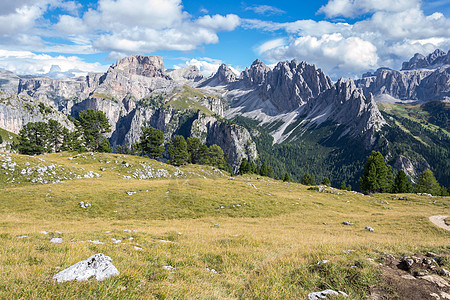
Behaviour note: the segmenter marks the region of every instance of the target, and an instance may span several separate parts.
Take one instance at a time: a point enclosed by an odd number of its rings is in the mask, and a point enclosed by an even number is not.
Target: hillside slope
[[[242,176],[230,177],[211,167],[189,165],[177,168],[148,159],[126,155],[87,153],[62,153],[32,157],[2,153],[0,157],[0,213],[2,232],[0,236],[0,298],[90,299],[212,298],[219,299],[266,298],[303,299],[310,293],[329,288],[346,292],[350,299],[362,299],[382,289],[388,298],[402,296],[396,286],[387,287],[384,282],[384,269],[372,261],[383,262],[386,254],[408,255],[430,251],[449,258],[448,242],[450,233],[433,225],[427,218],[433,215],[442,215],[450,209],[450,198],[420,196],[411,194],[394,196],[386,194],[369,196],[327,188],[316,190],[297,184],[278,181],[263,177]],[[96,253],[103,253],[111,257],[120,274],[101,282],[96,281],[57,283],[51,278],[59,271]],[[414,293],[449,291],[431,284],[410,289]],[[62,243],[49,243],[52,237],[62,237]],[[86,209],[79,206],[80,201],[91,203]],[[446,257],[443,267],[450,268]],[[365,225],[374,228],[373,232],[366,230]],[[342,225],[348,220],[355,225]],[[322,259],[329,262],[317,265]],[[426,282],[418,277],[416,282]]]

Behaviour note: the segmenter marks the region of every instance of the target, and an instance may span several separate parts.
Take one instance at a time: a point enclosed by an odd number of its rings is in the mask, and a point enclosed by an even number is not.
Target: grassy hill
[[[183,166],[178,168],[145,158],[114,154],[82,153],[59,153],[35,157],[7,154],[0,154],[0,298],[19,299],[236,299],[304,299],[308,293],[329,288],[347,292],[350,299],[363,299],[373,285],[383,286],[381,271],[376,262],[386,253],[401,255],[430,251],[448,255],[450,233],[433,225],[427,217],[449,213],[450,198],[382,194],[370,196],[327,188],[331,193],[309,190],[307,186],[253,176],[230,177],[221,171],[207,166]],[[96,253],[103,253],[111,257],[121,275],[102,281],[56,283],[52,278],[56,273]],[[50,244],[51,237],[62,237],[62,244]],[[90,202],[92,207],[80,208],[79,201]],[[365,231],[364,226],[374,227],[374,232]],[[320,260],[329,260],[328,264],[316,265]],[[343,225],[344,220],[354,222],[352,226]],[[164,266],[175,267],[172,271],[164,270]],[[401,196],[404,200],[392,200]]]

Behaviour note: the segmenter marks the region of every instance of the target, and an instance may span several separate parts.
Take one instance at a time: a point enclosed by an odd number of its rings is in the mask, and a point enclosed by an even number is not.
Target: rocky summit
[[[391,139],[388,131],[398,126],[380,112],[377,101],[392,103],[400,101],[425,102],[432,100],[448,100],[450,96],[450,75],[449,54],[438,50],[427,56],[416,55],[398,71],[382,68],[355,81],[340,79],[335,83],[320,68],[306,62],[295,60],[280,62],[273,67],[266,66],[259,58],[238,75],[229,66],[222,64],[214,75],[205,78],[197,67],[191,66],[174,70],[166,70],[161,57],[135,55],[118,60],[104,73],[91,73],[83,77],[56,80],[43,77],[19,76],[7,71],[0,71],[0,127],[17,134],[25,123],[53,119],[57,120],[71,130],[73,126],[66,116],[77,116],[79,112],[87,109],[102,110],[108,118],[112,129],[107,136],[114,149],[119,145],[129,147],[140,140],[142,125],[149,125],[164,132],[166,141],[176,134],[196,137],[208,145],[218,144],[228,155],[228,161],[233,167],[234,172],[238,171],[242,159],[253,161],[260,157],[258,152],[272,152],[267,145],[308,142],[342,149],[353,143],[363,147],[364,151],[384,149]],[[391,160],[397,162],[401,159],[410,161],[412,165],[430,166],[427,160],[434,160],[421,153],[417,155],[400,151]],[[255,143],[267,135],[265,145]],[[417,174],[417,170],[409,170],[407,174]],[[397,163],[400,168],[408,169]]]

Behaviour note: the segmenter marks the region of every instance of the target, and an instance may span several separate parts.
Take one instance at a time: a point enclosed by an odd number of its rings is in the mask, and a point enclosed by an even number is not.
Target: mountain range
[[[320,180],[327,175],[336,186],[344,180],[356,187],[366,155],[373,150],[381,151],[393,168],[405,170],[413,181],[425,168],[431,168],[442,185],[450,185],[448,151],[450,144],[448,129],[448,117],[450,94],[450,52],[436,51],[427,56],[417,54],[398,71],[382,68],[372,73],[366,73],[359,80],[340,79],[335,83],[317,66],[295,60],[280,62],[272,68],[257,60],[238,75],[228,65],[221,65],[214,75],[205,78],[196,66],[172,70],[165,69],[162,57],[136,55],[120,59],[104,73],[91,73],[83,77],[62,79],[28,76],[19,76],[7,71],[0,71],[0,128],[16,135],[26,122],[56,119],[69,129],[73,127],[67,116],[76,116],[80,111],[90,108],[105,111],[113,130],[108,137],[112,146],[123,145],[130,146],[139,140],[142,125],[149,125],[164,131],[166,140],[176,134],[199,137],[207,145],[218,144],[229,154],[229,161],[236,173],[242,159],[264,162],[273,166],[277,174],[291,173],[297,181],[307,171]]]

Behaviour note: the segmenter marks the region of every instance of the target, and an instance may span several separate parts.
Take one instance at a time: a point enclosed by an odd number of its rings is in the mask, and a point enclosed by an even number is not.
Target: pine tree
[[[246,158],[243,158],[240,165],[239,172],[240,175],[246,174],[250,173],[251,169],[251,165],[248,162]]]
[[[360,179],[360,188],[367,193],[371,193],[388,192],[392,184],[392,177],[391,168],[385,164],[384,158],[380,152],[371,151],[373,152],[368,156],[367,162],[365,163],[363,175]]]
[[[189,154],[189,158],[188,161],[193,164],[198,164],[200,161],[200,147],[202,144],[199,138],[195,137],[188,137],[187,140],[187,149]]]
[[[327,186],[331,186],[331,183],[329,178],[325,177],[324,179],[323,177],[322,184]]]
[[[49,152],[57,152],[61,149],[60,148],[63,143],[64,136],[63,135],[63,127],[58,121],[50,119],[48,122],[47,127],[48,131],[47,132],[47,143],[48,141],[47,150]]]
[[[188,159],[187,143],[184,137],[180,135],[175,135],[168,144],[167,149],[168,147],[168,153],[170,157],[169,163],[178,166],[182,165],[186,163]]]
[[[402,170],[400,170],[395,178],[394,183],[392,190],[393,193],[407,193],[411,192],[412,189],[411,184],[408,179],[405,172]]]
[[[290,180],[289,172],[288,174],[287,171],[284,175],[283,180],[285,182],[289,182]]]
[[[315,181],[313,177],[308,173],[307,173],[302,177],[301,182],[304,185],[315,185]]]
[[[47,132],[48,128],[47,123],[41,122],[29,122],[21,129],[18,138],[18,142],[15,147],[19,153],[24,154],[31,155],[42,154],[46,151],[47,147]]]
[[[199,147],[198,152],[198,162],[199,164],[208,165],[209,163],[209,149],[207,145],[203,144],[202,143]]]
[[[340,186],[340,189],[343,190],[347,190],[347,186],[345,182],[342,182]]]
[[[164,141],[164,137],[163,132],[159,130],[152,127],[148,127],[142,126],[142,134],[140,137],[140,141],[139,146],[142,151],[149,154],[152,158],[161,157],[161,156],[165,149],[163,145]]]
[[[221,147],[215,144],[209,147],[209,164],[218,168],[230,171],[230,168],[226,160],[226,156],[223,151]]]
[[[441,193],[441,189],[432,171],[428,169],[427,170],[423,172],[419,178],[418,182],[415,187],[415,191],[418,193],[426,193],[434,195],[438,195]]]
[[[80,111],[78,116],[79,128],[82,134],[86,148],[91,151],[99,151],[100,145],[102,149],[107,149],[104,134],[111,131],[111,126],[104,112],[100,111],[96,111],[92,109],[88,109],[85,111]]]

